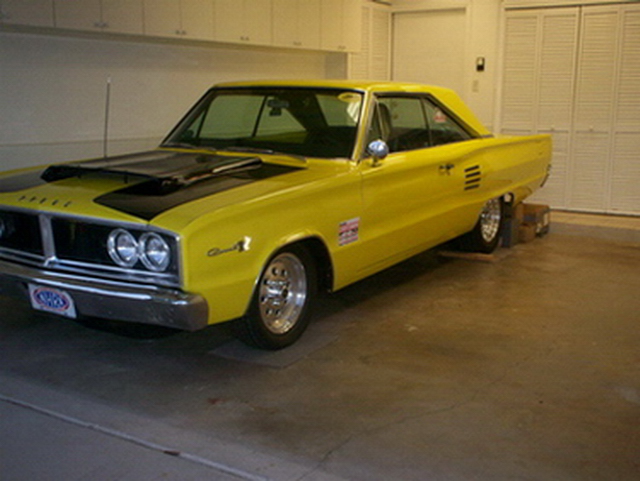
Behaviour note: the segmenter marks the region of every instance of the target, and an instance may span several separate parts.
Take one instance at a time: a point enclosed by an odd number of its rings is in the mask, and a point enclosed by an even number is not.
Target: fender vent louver
[[[469,167],[464,170],[465,174],[465,184],[464,189],[465,191],[475,189],[480,187],[482,173],[481,175],[480,165],[475,166]]]

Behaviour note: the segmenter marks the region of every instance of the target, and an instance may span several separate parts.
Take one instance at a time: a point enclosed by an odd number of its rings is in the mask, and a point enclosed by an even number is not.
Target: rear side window
[[[450,143],[464,141],[473,137],[467,132],[452,118],[441,108],[428,99],[425,99],[425,105],[427,117],[431,134],[431,145],[434,146]]]

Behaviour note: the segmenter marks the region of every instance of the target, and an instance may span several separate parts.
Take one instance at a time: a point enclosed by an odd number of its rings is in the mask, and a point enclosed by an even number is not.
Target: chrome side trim
[[[51,215],[39,214],[38,217],[42,239],[44,258],[44,265],[48,266],[57,259],[52,227],[52,220]]]

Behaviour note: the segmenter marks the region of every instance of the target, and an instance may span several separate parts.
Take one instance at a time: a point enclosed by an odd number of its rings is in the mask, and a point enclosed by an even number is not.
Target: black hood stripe
[[[269,164],[263,164],[260,168],[218,176],[192,185],[184,188],[166,193],[159,193],[152,180],[139,183],[101,196],[95,199],[96,203],[127,213],[148,221],[166,211],[183,204],[240,186],[299,170],[298,168]]]
[[[213,153],[198,153],[157,150],[154,151],[50,166],[43,171],[39,170],[18,174],[0,179],[0,193],[16,192],[41,185],[74,177],[95,176],[115,176],[122,179],[124,187],[97,197],[94,201],[99,204],[126,213],[148,221],[168,210],[186,203],[240,186],[299,170],[299,168],[263,163],[260,158],[234,155],[220,155]]]

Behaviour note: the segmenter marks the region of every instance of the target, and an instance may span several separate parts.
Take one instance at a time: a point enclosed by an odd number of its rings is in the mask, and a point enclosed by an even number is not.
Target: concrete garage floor
[[[432,250],[325,299],[316,320],[300,344],[280,353],[253,352],[231,339],[225,325],[198,332],[139,340],[33,313],[26,305],[0,297],[0,480],[230,480],[234,479],[315,480],[640,480],[640,228],[637,218],[611,238],[617,227],[580,226],[568,216],[546,237],[498,253],[495,263],[443,258]]]

